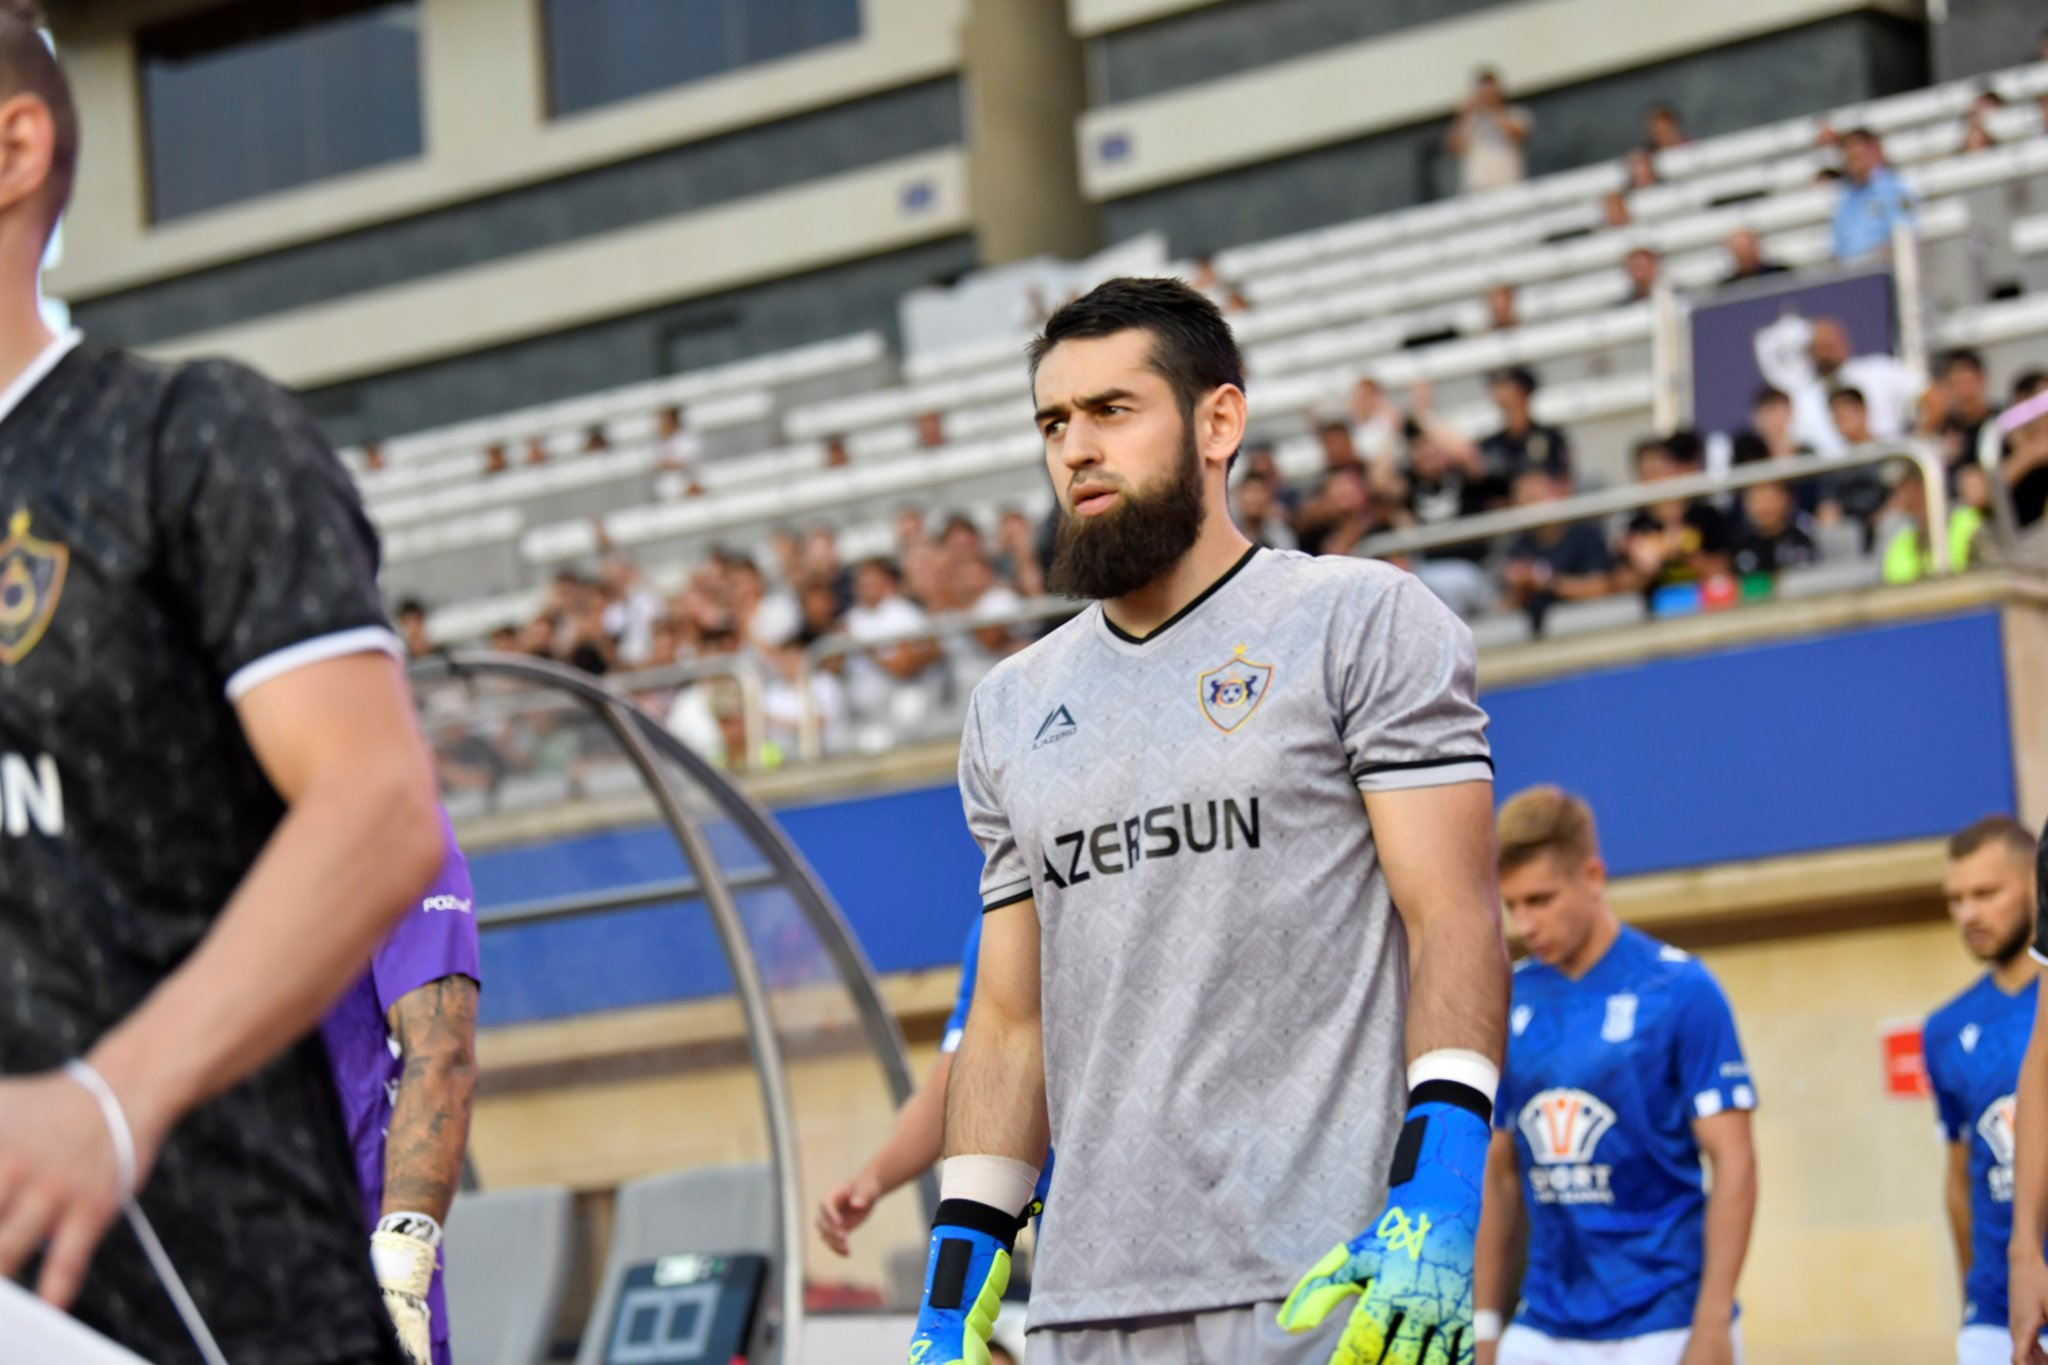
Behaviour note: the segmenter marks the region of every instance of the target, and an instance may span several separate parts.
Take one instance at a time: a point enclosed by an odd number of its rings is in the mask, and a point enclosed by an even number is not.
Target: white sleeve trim
[[[1492,767],[1486,761],[1476,760],[1447,764],[1441,766],[1387,769],[1366,772],[1357,778],[1357,788],[1363,792],[1401,790],[1475,782],[1492,782],[1494,774]]]
[[[381,626],[367,626],[337,632],[303,641],[268,654],[238,669],[226,682],[226,696],[232,702],[238,702],[249,692],[264,683],[306,666],[357,653],[383,652],[403,663],[406,656],[403,645],[393,631]]]

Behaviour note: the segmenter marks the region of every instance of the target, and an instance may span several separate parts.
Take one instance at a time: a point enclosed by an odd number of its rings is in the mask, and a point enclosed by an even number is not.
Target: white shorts
[[[1963,1327],[1957,1335],[1957,1365],[2009,1365],[2013,1355],[2010,1333],[2008,1329],[1981,1323]],[[2043,1347],[2048,1349],[2048,1338],[2043,1338]]]
[[[1619,1340],[1585,1341],[1554,1339],[1518,1323],[1503,1332],[1496,1359],[1498,1365],[1679,1365],[1690,1334],[1690,1329],[1673,1329]],[[1740,1324],[1731,1329],[1734,1361],[1741,1365],[1743,1355]]]

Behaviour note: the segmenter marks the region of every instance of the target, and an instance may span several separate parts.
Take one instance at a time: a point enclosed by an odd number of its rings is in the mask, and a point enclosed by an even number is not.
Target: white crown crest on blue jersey
[[[1959,1041],[1965,1053],[1972,1053],[1981,1035],[1981,1030],[1979,1025],[1973,1022],[1966,1025],[1959,1033]]]
[[[1538,1202],[1573,1204],[1612,1203],[1611,1165],[1594,1162],[1600,1141],[1618,1120],[1613,1109],[1593,1094],[1576,1088],[1551,1088],[1536,1094],[1523,1107],[1516,1121],[1534,1161],[1527,1174],[1531,1191]]]
[[[1511,1029],[1514,1036],[1519,1037],[1525,1032],[1533,1017],[1533,1008],[1525,1003],[1514,1007],[1510,1019]]]

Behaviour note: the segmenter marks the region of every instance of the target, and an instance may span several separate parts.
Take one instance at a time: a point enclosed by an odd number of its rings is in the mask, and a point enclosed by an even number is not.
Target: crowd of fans
[[[714,549],[672,594],[660,591],[626,555],[608,554],[595,576],[563,571],[552,581],[540,612],[523,626],[500,627],[487,641],[493,651],[554,661],[621,682],[680,738],[714,761],[735,769],[774,767],[794,756],[807,715],[816,721],[826,752],[878,748],[955,715],[983,674],[1034,637],[1033,623],[1016,619],[1027,600],[1044,596],[1040,526],[1015,507],[1002,512],[992,538],[967,516],[954,515],[935,525],[921,509],[906,506],[896,514],[894,554],[845,563],[831,526],[773,532],[766,565],[743,553]],[[530,716],[480,742],[452,718],[442,746],[451,788],[490,789],[510,773],[577,776],[597,737],[585,727],[543,721],[537,736]],[[415,656],[432,652],[423,602],[405,601],[397,612],[402,635]],[[937,641],[916,637],[945,615],[961,626]],[[745,687],[757,690],[759,733],[748,736]],[[839,642],[815,669],[804,668],[806,651],[824,641]]]
[[[844,563],[830,526],[773,532],[764,558],[714,550],[672,593],[657,589],[625,555],[609,554],[595,574],[560,573],[532,621],[493,633],[491,648],[618,676],[692,747],[734,770],[774,767],[795,754],[805,725],[815,723],[826,751],[871,750],[950,723],[981,676],[1044,629],[1018,610],[1041,595],[1050,524],[1008,508],[990,536],[973,519],[904,508],[896,517],[894,554]],[[1557,604],[1639,593],[1654,611],[1693,611],[1764,591],[1774,574],[1834,557],[1879,554],[1887,581],[1911,581],[1928,571],[1928,508],[1919,480],[1859,467],[1821,480],[1756,484],[1737,494],[1662,502],[1610,524],[1583,520],[1399,558],[1467,619],[1522,611],[1539,632]],[[1259,544],[1320,554],[1352,554],[1375,533],[1445,524],[1480,512],[1552,503],[1584,489],[1570,434],[1535,420],[1536,375],[1513,367],[1488,377],[1495,429],[1478,440],[1436,415],[1426,382],[1397,400],[1370,377],[1358,379],[1346,412],[1315,424],[1321,467],[1310,477],[1284,477],[1270,444],[1249,445],[1231,495],[1238,524]],[[1886,353],[1859,353],[1839,322],[1790,316],[1757,349],[1766,384],[1754,397],[1747,431],[1710,443],[1685,430],[1635,443],[1634,477],[1654,483],[1725,466],[1821,455],[1908,432],[1937,442],[1949,465],[1951,553],[1960,565],[1982,555],[1994,497],[2009,497],[2019,527],[2040,522],[2048,505],[2048,414],[1979,449],[1993,406],[1981,357],[1958,350],[1923,377]],[[451,789],[493,789],[509,775],[577,776],[601,740],[569,713],[515,715],[485,734],[451,710],[434,722]],[[1821,176],[1841,184],[1832,238],[1842,260],[1883,252],[1915,204],[1872,131],[1822,127],[1819,141],[1839,155]],[[1498,73],[1480,71],[1446,138],[1468,191],[1521,181],[1534,118],[1509,100]],[[1629,227],[1633,194],[1658,183],[1657,154],[1689,141],[1679,111],[1663,103],[1646,110],[1642,142],[1625,155],[1626,185],[1601,204],[1605,228]],[[701,448],[682,407],[657,414],[655,497],[700,495]],[[486,474],[611,448],[604,429],[487,453]],[[1783,272],[1750,227],[1727,237],[1729,285]],[[1190,280],[1230,313],[1253,304],[1204,257]],[[1635,246],[1623,260],[1632,299],[1656,290],[1662,262],[1648,246]],[[1964,150],[1989,148],[1999,97],[1986,91],[1965,114]],[[1520,326],[1517,290],[1503,283],[1484,291],[1486,330]],[[410,649],[428,653],[425,607],[407,601],[398,613]],[[916,417],[919,447],[946,443],[943,414]],[[2048,373],[2020,376],[2013,402],[2048,393]],[[851,463],[844,440],[826,442],[826,466]],[[939,615],[959,618],[939,640],[924,637]]]

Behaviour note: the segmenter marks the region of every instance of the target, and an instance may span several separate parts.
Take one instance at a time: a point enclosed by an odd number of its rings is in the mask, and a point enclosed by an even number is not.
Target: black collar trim
[[[1103,624],[1119,640],[1135,645],[1146,645],[1156,640],[1192,613],[1228,583],[1254,558],[1261,548],[1256,542],[1220,577],[1150,633],[1141,637],[1127,632],[1110,619],[1105,609],[1100,613]]]

